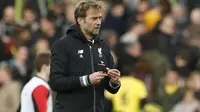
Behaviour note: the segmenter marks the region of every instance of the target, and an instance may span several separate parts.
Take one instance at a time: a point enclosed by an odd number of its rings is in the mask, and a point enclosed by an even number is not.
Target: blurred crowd
[[[115,66],[120,70],[122,75],[121,80],[122,87],[116,95],[109,94],[105,91],[106,98],[105,103],[105,111],[108,112],[200,112],[200,0],[104,0],[104,15],[101,28],[100,35],[111,48],[112,53],[114,57]],[[38,54],[44,52],[50,52],[52,44],[57,40],[65,35],[65,32],[69,25],[75,23],[74,16],[74,5],[80,0],[1,0],[0,3],[0,112],[15,112],[19,106],[21,89],[30,79],[35,73],[34,57]]]

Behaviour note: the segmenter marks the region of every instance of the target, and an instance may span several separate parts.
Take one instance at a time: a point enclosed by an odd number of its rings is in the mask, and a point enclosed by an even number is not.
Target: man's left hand
[[[120,76],[120,71],[116,69],[111,69],[107,67],[106,69],[107,71],[108,76],[111,78],[111,82],[114,84],[117,84],[121,81],[119,80],[121,75]]]

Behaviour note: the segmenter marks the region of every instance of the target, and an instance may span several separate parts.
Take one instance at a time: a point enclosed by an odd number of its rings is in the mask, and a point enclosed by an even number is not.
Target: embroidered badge
[[[78,52],[79,58],[83,58],[83,56],[84,50],[78,50]]]

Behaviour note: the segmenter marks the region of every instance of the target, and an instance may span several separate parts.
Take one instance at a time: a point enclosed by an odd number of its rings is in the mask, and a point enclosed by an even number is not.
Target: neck
[[[37,76],[46,81],[47,83],[49,79],[47,76],[44,72],[39,72],[38,74],[37,72]]]
[[[139,35],[139,33],[135,30],[129,32],[131,33],[131,34],[138,37]]]
[[[18,64],[23,65],[25,62],[19,58],[15,58],[15,60],[14,60],[16,64]]]
[[[195,100],[194,96],[190,95],[188,95],[184,97],[184,100],[187,101],[195,101]]]
[[[80,27],[82,32],[83,32],[83,33],[87,40],[92,40],[93,37],[87,33],[84,29]]]
[[[2,85],[8,85],[12,83],[12,80],[10,79],[6,80],[5,80]]]

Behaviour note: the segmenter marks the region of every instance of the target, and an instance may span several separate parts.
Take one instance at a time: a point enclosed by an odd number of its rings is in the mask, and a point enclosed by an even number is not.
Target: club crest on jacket
[[[102,48],[98,48],[99,57],[102,57]]]

